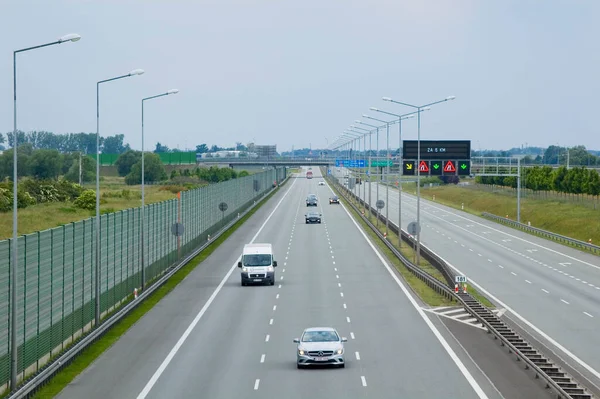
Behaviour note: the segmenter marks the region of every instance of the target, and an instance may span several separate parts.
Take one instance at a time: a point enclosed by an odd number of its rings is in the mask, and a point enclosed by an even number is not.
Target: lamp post
[[[164,93],[157,95],[143,98],[141,102],[142,106],[142,111],[141,115],[142,119],[141,130],[142,135],[141,144],[141,149],[142,153],[141,160],[141,181],[142,187],[141,210],[141,243],[142,247],[141,252],[141,290],[144,291],[145,287],[145,242],[144,238],[145,220],[145,179],[144,156],[144,103],[149,100],[178,93],[179,89],[171,89]]]
[[[367,156],[366,155],[366,136],[369,135],[370,137],[371,132],[367,133],[365,133],[355,130],[348,129],[347,131],[350,132],[357,134],[361,137],[363,138],[363,156]],[[367,210],[366,205],[366,182],[363,181],[365,180],[361,180],[363,187],[363,205],[366,213]],[[358,193],[360,196],[360,186],[358,189]],[[367,158],[365,157],[365,163],[367,162]],[[365,178],[367,174],[365,169],[365,171]]]
[[[10,289],[11,293],[10,328],[11,372],[11,390],[16,389],[18,368],[17,322],[17,279],[18,275],[17,271],[18,263],[18,188],[17,158],[18,144],[17,117],[17,77],[16,73],[17,69],[17,54],[54,45],[70,42],[76,42],[82,39],[80,35],[72,33],[61,37],[56,41],[47,43],[40,45],[24,48],[13,51],[13,156],[13,222],[12,257],[12,262],[10,270]]]
[[[414,118],[414,112],[409,114],[399,115],[385,111],[380,110],[374,107],[370,107],[371,110],[382,113],[394,116],[398,118],[399,132],[399,159],[398,182],[398,199],[399,203],[398,212],[398,227],[399,231],[398,235],[399,243],[399,248],[402,245],[401,232],[402,227],[401,220],[402,209],[401,204],[401,195],[402,191],[400,173],[401,175],[401,170],[402,158],[400,154],[401,140],[402,133],[401,128],[401,121],[407,119]],[[385,123],[389,126],[392,121],[386,121],[368,116],[369,115],[361,115],[365,118]]]
[[[100,167],[100,111],[100,99],[99,92],[100,84],[121,79],[143,74],[145,70],[139,69],[135,69],[127,74],[108,79],[102,80],[97,82],[97,105],[96,103],[97,119],[96,146],[96,203],[95,240],[96,247],[95,256],[95,326],[97,327],[100,323],[100,317],[101,313],[100,304],[101,304],[100,297],[101,293],[100,284],[100,260],[101,256],[100,243],[100,187],[99,183]]]
[[[379,131],[380,127],[362,122],[357,120],[356,122],[362,125],[368,126],[374,128],[376,135],[376,154],[375,158],[378,159],[379,155]],[[376,167],[377,172],[376,175],[377,179],[376,190],[376,201],[379,200],[379,166]],[[352,127],[369,132],[371,132],[370,130],[364,129],[353,125]],[[371,176],[369,182],[369,188],[371,192]],[[369,198],[369,206],[372,206],[371,201]],[[371,162],[369,162],[369,171],[371,166]]]
[[[345,136],[351,138],[351,144],[355,149],[355,151],[353,151],[354,158],[357,162],[358,160],[358,155],[360,152],[360,138],[362,134],[354,132],[351,130],[347,130],[343,132],[343,136]],[[354,189],[357,183],[354,183],[352,187],[353,188],[353,192],[357,191],[355,190]],[[350,188],[350,179],[349,182],[349,187],[347,188]],[[358,173],[360,179],[360,171]],[[358,194],[360,194],[360,191],[358,191]],[[353,144],[356,142],[358,144]],[[350,163],[350,168],[351,166],[351,161]],[[356,182],[356,179],[353,181]],[[356,189],[359,190],[359,187]]]
[[[382,100],[387,101],[417,109],[418,125],[417,153],[417,223],[420,229],[420,169],[418,166],[420,165],[420,141],[421,119],[421,110],[429,107],[433,105],[448,101],[454,100],[456,96],[449,96],[442,100],[436,101],[425,105],[417,106],[397,101],[392,99],[388,97],[383,97]],[[416,254],[417,266],[420,262],[420,236],[421,234],[419,229],[419,233],[417,235],[417,252]]]

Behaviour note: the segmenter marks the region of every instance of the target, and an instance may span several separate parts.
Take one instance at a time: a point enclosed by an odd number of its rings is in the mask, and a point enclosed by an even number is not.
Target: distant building
[[[276,145],[255,145],[254,148],[255,153],[260,157],[273,157],[277,156],[277,154]]]

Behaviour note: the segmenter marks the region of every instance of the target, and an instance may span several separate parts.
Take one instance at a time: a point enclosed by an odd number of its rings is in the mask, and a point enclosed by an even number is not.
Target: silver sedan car
[[[314,327],[305,329],[300,339],[297,338],[293,341],[298,344],[297,351],[297,366],[299,369],[305,366],[318,365],[334,365],[343,368],[345,367],[344,350],[344,342],[347,342],[347,338],[341,337],[334,328],[326,327]]]

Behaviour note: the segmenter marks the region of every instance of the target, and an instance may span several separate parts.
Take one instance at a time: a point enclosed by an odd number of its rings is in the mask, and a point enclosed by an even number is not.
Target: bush
[[[142,153],[139,151],[129,150],[124,153],[120,155],[117,159],[115,163],[119,176],[125,177],[130,173],[133,166],[135,164],[139,161],[141,161],[141,157]]]
[[[164,166],[160,158],[157,154],[145,154],[144,179],[147,184],[149,182],[164,181],[168,179]],[[141,161],[133,165],[129,174],[125,178],[125,183],[128,185],[134,185],[141,184]]]
[[[13,197],[12,188],[6,188],[0,187],[0,212],[7,212],[12,211],[13,207]],[[36,205],[36,200],[30,194],[24,191],[19,190],[17,197],[17,208],[26,208],[27,206]]]
[[[0,212],[7,212],[12,210],[12,202],[13,198],[12,193],[9,189],[4,188],[0,188]]]
[[[245,177],[250,175],[248,171],[244,170],[243,170],[238,173],[238,177]]]
[[[75,200],[74,205],[78,208],[89,210],[94,210],[96,206],[96,194],[94,190],[89,189],[82,192],[80,196]]]
[[[164,185],[166,186],[161,186],[159,190],[162,191],[169,191],[174,194],[176,194],[181,191],[186,191],[188,190],[187,187],[179,185]]]

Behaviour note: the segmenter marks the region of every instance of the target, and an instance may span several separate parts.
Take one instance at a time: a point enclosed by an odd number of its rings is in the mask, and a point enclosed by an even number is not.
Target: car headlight
[[[337,351],[338,356],[339,355],[343,354],[343,348],[339,348]]]
[[[305,355],[305,351],[303,349],[299,349],[298,352],[300,356],[301,354],[301,356]]]
[[[268,266],[267,269],[268,272],[273,272],[274,270],[273,266]]]
[[[248,272],[248,268],[246,267],[242,267],[242,272]]]

